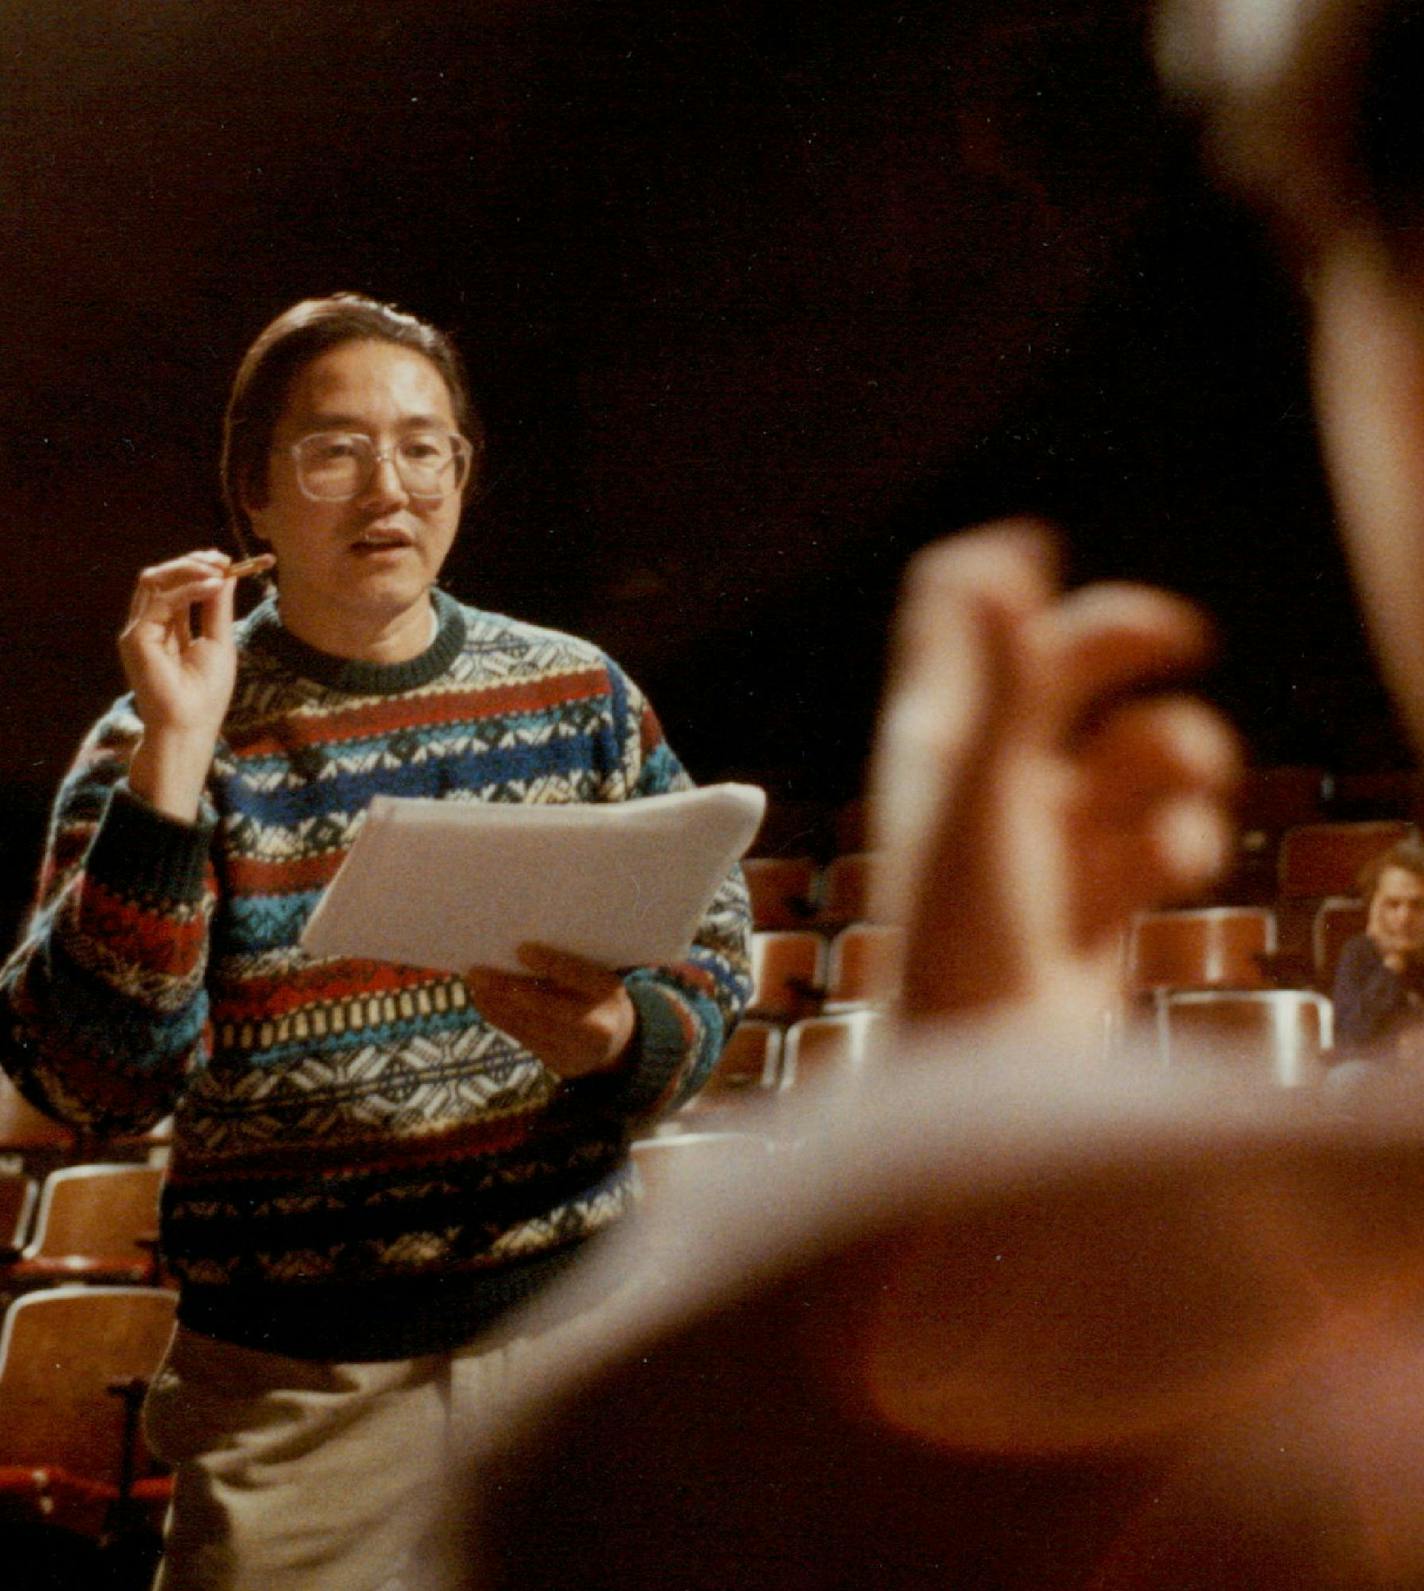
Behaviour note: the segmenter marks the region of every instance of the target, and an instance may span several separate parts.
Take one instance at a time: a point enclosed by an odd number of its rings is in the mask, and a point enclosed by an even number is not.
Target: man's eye
[[[401,446],[402,456],[411,462],[428,463],[436,462],[445,456],[447,449],[442,440],[435,437],[420,436],[407,439]]]
[[[309,455],[318,462],[332,462],[355,457],[359,450],[354,438],[342,436],[311,438],[307,445]]]

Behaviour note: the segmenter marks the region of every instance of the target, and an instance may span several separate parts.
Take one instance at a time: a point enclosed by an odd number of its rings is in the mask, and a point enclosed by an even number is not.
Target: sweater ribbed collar
[[[456,600],[436,587],[431,592],[437,618],[437,631],[431,644],[419,655],[402,663],[386,664],[337,657],[310,646],[283,628],[275,598],[266,598],[245,620],[247,644],[278,659],[290,672],[328,688],[354,695],[390,695],[422,686],[439,676],[450,665],[465,643],[467,631],[463,610]]]

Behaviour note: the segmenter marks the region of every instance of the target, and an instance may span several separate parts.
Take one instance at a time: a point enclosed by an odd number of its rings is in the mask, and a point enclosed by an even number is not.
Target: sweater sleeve
[[[624,1075],[621,1103],[629,1116],[644,1119],[680,1105],[704,1084],[746,1006],[751,994],[750,948],[751,926],[749,899],[740,867],[735,867],[722,883],[704,915],[687,958],[675,964],[630,969],[624,979],[638,1015],[638,1030],[632,1060]],[[612,799],[635,799],[692,788],[692,781],[666,741],[654,712],[635,685],[610,662],[617,744],[617,768],[610,793]]]
[[[92,730],[62,786],[51,822],[35,905],[20,944],[0,971],[1,1063],[27,1098],[44,1111],[97,1134],[146,1129],[171,1111],[184,1078],[204,1049],[207,1008],[204,984],[213,893],[209,852],[212,823],[184,824],[158,813],[130,791],[124,775],[141,726],[124,700]]]
[[[1369,937],[1361,934],[1349,940],[1343,949],[1338,963],[1332,998],[1336,1047],[1361,1051],[1379,1044],[1391,1026],[1407,1009],[1407,998],[1402,980],[1388,968]]]

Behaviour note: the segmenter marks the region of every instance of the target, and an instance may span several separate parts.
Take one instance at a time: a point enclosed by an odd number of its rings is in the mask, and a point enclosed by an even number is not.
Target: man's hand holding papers
[[[636,1031],[636,1012],[620,974],[600,965],[535,943],[520,945],[517,957],[529,969],[526,975],[485,967],[470,968],[464,979],[481,1014],[537,1056],[550,1070],[567,1079],[613,1069],[627,1051]]]

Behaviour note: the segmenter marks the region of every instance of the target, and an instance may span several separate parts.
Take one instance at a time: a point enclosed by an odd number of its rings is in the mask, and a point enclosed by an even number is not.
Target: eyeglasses
[[[358,432],[323,431],[307,434],[287,449],[294,461],[298,487],[311,500],[331,502],[353,499],[367,489],[380,462],[391,460],[404,487],[415,498],[436,500],[461,490],[469,473],[473,450],[468,440],[458,434],[437,431],[409,433],[388,449],[377,449],[370,437]]]

